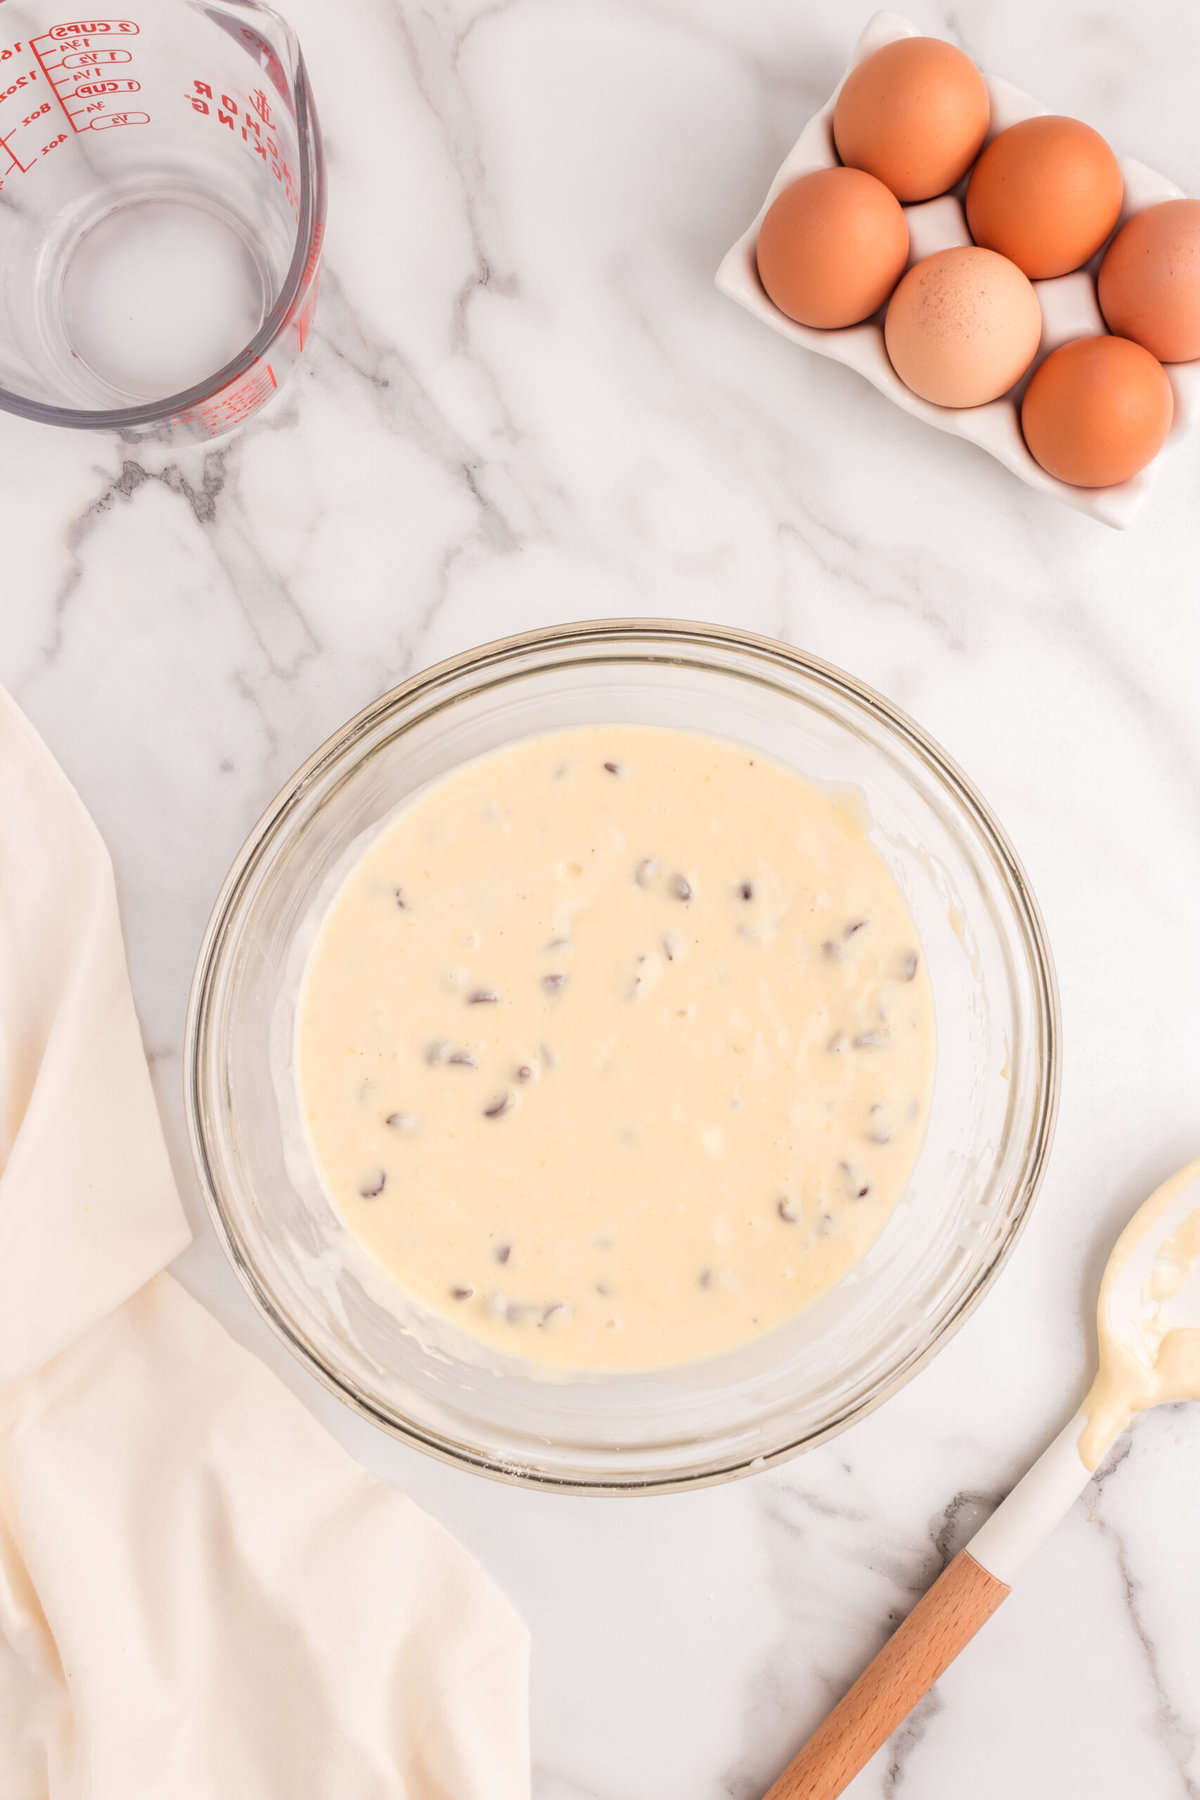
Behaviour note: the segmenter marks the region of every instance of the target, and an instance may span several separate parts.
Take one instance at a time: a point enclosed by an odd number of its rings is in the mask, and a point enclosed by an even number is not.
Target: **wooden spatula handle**
[[[1010,1588],[963,1550],[951,1562],[772,1787],[765,1800],[834,1800],[894,1731],[1006,1597]]]

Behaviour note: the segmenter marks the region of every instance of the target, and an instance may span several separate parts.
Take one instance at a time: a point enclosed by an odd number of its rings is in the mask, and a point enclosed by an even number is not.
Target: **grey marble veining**
[[[1107,1248],[1134,1203],[1199,1147],[1200,556],[1195,449],[1176,457],[1137,527],[1123,538],[1031,494],[986,458],[901,416],[846,371],[795,352],[714,294],[710,276],[802,121],[829,89],[867,12],[773,0],[481,0],[288,0],[313,76],[330,152],[330,228],[317,332],[295,380],[251,430],[202,451],[35,429],[0,416],[6,592],[0,672],[78,784],[114,851],[144,1032],[197,1238],[181,1274],[366,1463],[400,1482],[468,1542],[505,1584],[535,1630],[535,1800],[752,1800],[943,1564],[1078,1403],[1092,1356],[1089,1316]],[[303,1378],[251,1312],[206,1228],[186,1161],[179,1095],[183,1006],[198,936],[227,861],[280,781],[347,715],[410,671],[475,642],[552,621],[617,614],[712,618],[777,634],[849,668],[915,714],[970,772],[1012,832],[1046,914],[1061,977],[1066,1055],[1059,1139],[1036,1216],[997,1288],[940,1357],[877,1415],[808,1457],[724,1489],[670,1499],[598,1502],[516,1493],[451,1471],[377,1438]],[[1087,1794],[1091,1800],[1198,1800],[1200,1772],[1200,1407],[1148,1417],[1130,1436],[977,1642],[850,1791],[860,1800]],[[1194,96],[1200,14],[1180,0],[1146,8],[967,1],[923,10],[921,22],[1199,192]]]

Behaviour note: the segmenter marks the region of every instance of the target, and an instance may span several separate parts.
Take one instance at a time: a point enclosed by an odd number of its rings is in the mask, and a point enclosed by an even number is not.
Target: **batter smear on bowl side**
[[[422,791],[370,844],[333,901],[308,961],[296,1026],[300,1099],[317,1170],[347,1226],[412,1297],[492,1345],[549,1366],[592,1370],[646,1369],[695,1360],[732,1348],[782,1323],[839,1280],[868,1249],[905,1187],[924,1135],[934,1061],[933,999],[913,921],[889,870],[864,833],[855,810],[759,752],[703,735],[654,727],[586,727],[520,742],[465,766]]]

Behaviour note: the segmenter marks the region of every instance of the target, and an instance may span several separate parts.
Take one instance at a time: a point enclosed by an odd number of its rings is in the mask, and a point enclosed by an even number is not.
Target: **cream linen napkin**
[[[102,842],[65,778],[7,697],[0,694],[0,1800],[475,1800],[520,1800],[528,1794],[526,1635],[501,1595],[453,1540],[408,1501],[361,1472],[289,1393],[162,1270],[189,1238],[160,1132],[127,977],[110,866]]]

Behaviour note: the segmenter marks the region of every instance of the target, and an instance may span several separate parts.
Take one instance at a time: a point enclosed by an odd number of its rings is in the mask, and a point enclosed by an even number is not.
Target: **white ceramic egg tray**
[[[986,405],[959,410],[940,407],[923,400],[898,380],[883,343],[882,315],[844,330],[818,330],[795,323],[770,302],[758,277],[755,252],[761,221],[778,191],[801,174],[838,164],[831,127],[839,85],[824,107],[810,120],[775,176],[756,218],[722,260],[715,279],[718,289],[792,342],[853,368],[902,409],[941,430],[979,445],[1031,486],[1111,526],[1128,527],[1150,491],[1164,456],[1200,418],[1200,363],[1168,365],[1176,410],[1169,438],[1160,455],[1131,481],[1109,488],[1090,490],[1067,485],[1048,475],[1027,452],[1019,423],[1020,401],[1031,372],[1051,350],[1074,338],[1106,331],[1096,296],[1095,275],[1101,257],[1067,276],[1034,282],[1044,318],[1039,352],[1026,376],[1008,394]],[[964,182],[952,193],[904,208],[910,235],[909,265],[939,250],[971,243],[963,205]],[[1180,197],[1182,189],[1131,158],[1118,158],[1126,187],[1121,220],[1161,200]],[[1018,121],[1050,110],[1010,84],[985,76],[991,100],[990,138]],[[872,17],[853,52],[850,69],[889,41],[921,34],[907,19],[889,11]]]

